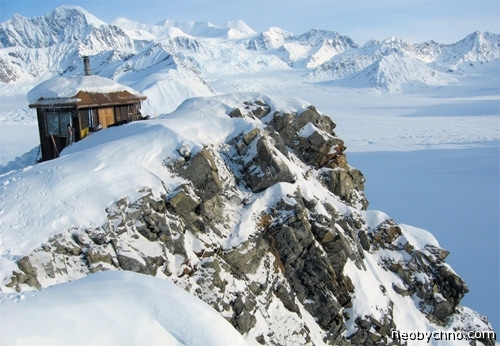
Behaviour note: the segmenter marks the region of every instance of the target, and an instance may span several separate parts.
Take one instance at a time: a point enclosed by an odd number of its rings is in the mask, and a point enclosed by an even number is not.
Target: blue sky
[[[335,30],[352,38],[360,45],[371,39],[384,39],[391,36],[396,36],[410,42],[422,42],[432,39],[441,43],[450,43],[458,41],[475,30],[500,33],[500,1],[496,0],[304,0],[231,0],[99,0],[0,0],[0,21],[4,22],[16,13],[26,17],[40,16],[48,13],[58,6],[64,4],[81,6],[100,19],[108,23],[119,16],[143,23],[154,24],[166,18],[181,21],[209,21],[216,25],[221,25],[228,21],[242,19],[258,33],[274,25],[299,35],[312,28]]]
[[[384,39],[391,36],[397,36],[409,42],[420,42],[432,39],[441,43],[454,43],[476,30],[500,33],[500,0],[299,0],[161,0],[35,0],[0,0],[0,22],[6,21],[16,13],[26,17],[43,16],[62,4],[81,6],[104,22],[109,22],[118,17],[123,17],[140,22],[150,24],[156,23],[164,19],[171,19],[179,21],[209,21],[217,25],[223,25],[226,21],[241,19],[256,31],[263,31],[274,25],[297,34],[312,28],[335,30],[350,37],[358,44],[363,44],[370,39]]]

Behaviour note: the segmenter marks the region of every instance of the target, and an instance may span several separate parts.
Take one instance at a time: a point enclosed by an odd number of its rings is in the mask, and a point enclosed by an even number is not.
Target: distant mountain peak
[[[226,22],[226,27],[249,31],[256,33],[250,26],[248,26],[246,22],[242,20],[234,20]]]
[[[336,35],[340,34],[336,31],[332,30],[328,30],[316,28],[312,28],[304,33],[303,35],[309,35],[309,36],[313,35],[320,36],[329,35],[334,34],[332,35]]]
[[[298,36],[297,35],[297,39],[302,41],[306,41],[310,44],[314,44],[312,45],[318,44],[318,42],[328,39],[336,38],[342,35],[335,31],[324,30],[320,29],[315,29],[315,28],[309,30],[302,34]]]
[[[257,34],[255,31],[242,20],[236,20],[234,21],[228,21],[225,26],[229,29],[228,32],[228,38],[238,39],[253,36]]]
[[[0,48],[17,46],[20,47],[37,48],[48,47],[67,40],[76,38],[81,39],[90,32],[89,28],[101,28],[109,26],[82,8],[77,6],[60,6],[44,16],[28,18],[17,15],[5,22],[0,24]]]
[[[382,41],[382,42],[387,44],[396,43],[402,43],[403,41],[403,40],[395,36],[391,36],[389,37]]]
[[[244,22],[240,20],[232,21],[227,22],[222,28],[210,22],[198,21],[194,21],[180,22],[168,19],[166,19],[157,23],[157,25],[166,28],[176,28],[191,36],[196,37],[207,38],[224,37],[230,39],[237,39],[249,37],[254,35],[257,33]]]
[[[276,33],[283,34],[289,36],[295,36],[293,33],[276,26],[272,26],[266,31],[263,32],[266,33]]]
[[[92,14],[87,11],[83,8],[79,6],[62,5],[54,9],[48,16],[52,16],[55,19],[69,19],[72,17],[81,17],[86,20],[87,24],[97,26],[106,25],[108,24],[99,19]]]

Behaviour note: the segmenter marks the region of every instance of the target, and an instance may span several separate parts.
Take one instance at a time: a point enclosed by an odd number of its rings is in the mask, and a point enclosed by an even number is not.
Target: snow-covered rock
[[[17,308],[9,302],[15,291],[30,295],[32,290],[74,281],[72,285],[55,287],[48,290],[70,290],[101,281],[105,293],[109,288],[107,280],[124,276],[103,274],[76,281],[97,272],[113,270],[133,271],[172,282],[209,304],[237,329],[249,344],[359,345],[400,344],[392,335],[391,330],[448,331],[466,331],[473,325],[483,331],[492,331],[485,318],[459,305],[468,290],[466,283],[444,262],[448,254],[430,233],[414,227],[397,224],[382,212],[365,210],[367,203],[363,193],[364,179],[360,172],[348,164],[343,141],[335,135],[333,121],[302,99],[277,98],[255,93],[189,99],[174,112],[153,120],[137,122],[99,132],[65,149],[60,158],[1,176],[0,210],[1,290],[10,293],[1,295],[0,312],[19,317],[11,322],[19,341],[23,336],[18,322],[39,304],[36,297]],[[154,306],[171,315],[180,308],[157,291]],[[163,321],[163,312],[153,319],[162,326],[157,333],[171,334],[179,324]],[[189,318],[180,328],[194,328],[202,334],[208,333],[206,328],[198,328],[199,319]],[[60,336],[34,330],[34,336],[56,338]],[[219,332],[215,331],[204,344],[218,342]],[[80,313],[80,306],[71,305],[68,314]],[[132,275],[138,290],[144,286]],[[144,281],[152,287],[163,286],[152,281]],[[195,314],[201,308],[200,303],[194,303]],[[142,305],[134,306],[142,317]],[[92,337],[105,335],[95,331]],[[118,318],[112,315],[110,324]]]

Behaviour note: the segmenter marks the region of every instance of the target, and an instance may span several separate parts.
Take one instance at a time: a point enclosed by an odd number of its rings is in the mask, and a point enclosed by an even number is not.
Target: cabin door
[[[113,107],[110,107],[106,108],[102,108],[98,109],[99,124],[101,125],[103,129],[108,127],[110,125],[115,123],[114,114],[114,109]]]

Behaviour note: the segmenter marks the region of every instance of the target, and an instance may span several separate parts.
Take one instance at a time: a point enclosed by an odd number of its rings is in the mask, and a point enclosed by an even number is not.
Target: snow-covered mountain
[[[499,56],[499,34],[475,32],[460,41],[450,45],[439,44],[432,41],[412,45],[396,38],[379,41],[370,41],[361,47],[348,37],[335,32],[313,29],[299,36],[275,27],[258,34],[242,21],[228,22],[223,28],[204,22],[177,22],[166,20],[155,25],[141,24],[122,18],[116,20],[111,24],[106,24],[80,7],[62,6],[43,17],[27,18],[16,16],[0,25],[0,84],[33,84],[56,75],[72,75],[81,73],[81,55],[90,55],[95,73],[116,79],[120,82],[137,82],[135,87],[146,86],[155,90],[138,90],[148,95],[170,95],[171,101],[162,108],[151,108],[150,113],[161,113],[172,110],[182,102],[182,96],[207,96],[213,92],[203,80],[215,76],[231,76],[237,74],[264,71],[297,70],[303,80],[311,82],[335,81],[336,84],[359,87],[368,87],[392,93],[455,83],[473,68],[474,73],[496,73]],[[170,90],[159,81],[165,74],[172,83]],[[151,78],[152,69],[159,75],[157,79]],[[191,82],[183,86],[186,75]]]
[[[319,66],[310,73],[309,77],[311,81],[336,81],[337,84],[358,87],[372,87],[394,93],[416,90],[429,86],[447,85],[457,83],[457,77],[468,71],[473,71],[480,74],[486,72],[482,70],[474,71],[475,65],[487,65],[491,73],[498,73],[498,63],[500,56],[500,35],[488,33],[475,32],[459,42],[450,45],[438,44],[432,41],[419,44],[410,44],[394,37],[388,39],[381,42],[373,40],[368,42],[362,47],[350,50],[343,54],[336,56]]]
[[[430,41],[414,45],[395,38],[358,45],[340,33],[315,29],[299,35],[274,27],[258,34],[241,21],[229,22],[223,28],[204,22],[179,23],[167,20],[152,26],[121,18],[108,25],[79,7],[64,6],[43,17],[27,18],[17,16],[0,25],[0,97],[13,104],[0,114],[2,123],[33,117],[34,111],[23,109],[27,91],[49,77],[82,75],[82,55],[91,55],[92,73],[123,83],[148,96],[143,110],[156,118],[99,131],[65,149],[56,160],[33,165],[37,148],[0,169],[0,335],[8,335],[7,343],[72,343],[132,344],[207,345],[238,344],[262,345],[416,345],[420,342],[393,336],[392,331],[425,333],[431,345],[470,345],[457,333],[453,340],[432,340],[432,333],[493,332],[487,318],[460,304],[469,287],[446,261],[448,253],[428,231],[397,222],[383,212],[367,209],[363,174],[348,163],[344,141],[335,134],[335,114],[325,115],[306,100],[259,93],[236,93],[217,95],[211,83],[238,85],[246,74],[265,83],[304,83],[302,91],[326,84],[401,94],[446,85],[498,72],[499,35],[477,32],[450,46]],[[383,140],[394,135],[375,120],[369,130]],[[449,130],[449,121],[443,131],[424,124],[421,132],[452,133],[445,141],[461,137]],[[404,136],[417,138],[415,121]],[[187,297],[164,281],[172,282],[191,294]],[[492,128],[481,140],[488,141],[497,135]],[[485,114],[495,107],[489,95]],[[475,343],[494,344],[487,336]],[[15,110],[20,95],[24,103]],[[354,117],[353,122],[369,121]]]
[[[368,203],[363,193],[365,179],[361,172],[348,164],[344,143],[334,132],[335,122],[302,99],[275,98],[253,92],[189,99],[174,112],[158,119],[133,123],[99,132],[65,149],[58,159],[3,175],[0,186],[1,290],[12,294],[4,296],[0,309],[17,319],[7,323],[21,339],[27,334],[17,321],[28,316],[30,321],[42,322],[30,310],[49,303],[48,311],[67,302],[72,287],[86,289],[89,284],[108,295],[114,279],[117,285],[128,277],[103,273],[99,277],[52,291],[61,291],[60,303],[56,298],[29,297],[16,310],[9,301],[19,299],[19,293],[81,279],[93,273],[120,270],[142,273],[174,283],[210,305],[224,317],[241,333],[248,344],[309,345],[399,345],[403,340],[392,335],[392,330],[457,333],[473,330],[492,331],[485,318],[459,304],[469,288],[444,260],[448,254],[428,231],[395,222],[383,212],[365,210]],[[194,329],[196,335],[209,335],[210,342],[200,344],[216,344],[218,338],[194,316],[207,307],[191,302],[194,312],[175,323],[165,317],[185,308],[157,296],[164,285],[148,279],[144,285],[135,275],[129,279],[136,295],[144,288],[144,304],[134,299],[130,309],[137,312],[139,320],[154,321],[158,334],[172,336],[180,342],[187,339],[181,330]],[[36,334],[59,342],[68,332],[43,328]],[[114,311],[115,298],[108,302],[98,298],[102,311]],[[82,305],[70,304],[68,314],[73,318],[82,311]],[[118,290],[117,297],[129,299],[131,292]],[[79,317],[82,326],[93,325],[92,319]],[[110,331],[93,331],[92,338],[103,337]],[[105,323],[116,320],[116,313],[110,313]],[[457,345],[469,343],[437,341],[441,344]]]
[[[356,48],[357,46],[349,37],[341,35],[336,32],[314,29],[309,30],[309,31],[298,36],[275,27],[267,31],[259,34],[245,41],[244,44],[247,49],[261,51],[270,51],[279,56],[287,63],[291,66],[297,68],[314,68],[333,57],[351,48]]]
[[[488,63],[500,59],[500,35],[487,32],[483,33],[476,31],[465,38],[453,44],[449,45],[441,46],[441,52],[435,59],[436,62],[441,65],[447,65],[454,69],[467,68],[467,65],[472,67],[476,64]]]
[[[111,31],[101,31],[102,39],[108,40],[120,35],[118,28],[112,31],[108,25],[81,8],[77,7],[62,6],[57,8],[52,12],[43,17],[27,18],[17,15],[2,24],[0,31],[0,43],[2,48],[13,47],[36,48],[46,48],[63,42],[72,39],[85,40],[89,36],[89,31],[102,29]],[[97,35],[97,33],[92,33],[92,35]]]
[[[432,86],[439,86],[457,82],[456,78],[434,70],[426,65],[417,60],[410,57],[400,55],[396,52],[391,52],[386,55],[382,55],[378,58],[368,57],[356,58],[344,61],[338,64],[349,67],[346,68],[352,72],[346,76],[344,71],[338,71],[337,67],[337,63],[323,65],[321,69],[318,69],[311,74],[311,78],[315,80],[334,80],[339,84],[345,86],[368,88],[375,88],[392,93],[410,92]],[[363,63],[370,65],[362,69]]]
[[[150,39],[171,38],[177,36],[202,37],[218,37],[228,39],[239,39],[255,35],[257,33],[241,20],[226,23],[224,27],[218,27],[208,22],[178,22],[170,20],[165,20],[155,25],[150,25],[138,23],[124,18],[118,18],[111,23],[123,29],[131,36],[135,36]]]
[[[187,97],[213,94],[213,90],[199,77],[199,73],[188,60],[183,53],[200,49],[200,45],[189,37],[170,35],[164,42],[151,35],[143,37],[139,34],[134,35],[115,25],[109,25],[99,20],[80,7],[62,6],[44,17],[28,18],[16,16],[0,25],[0,63],[4,68],[0,75],[1,83],[13,83],[33,85],[56,75],[68,76],[82,73],[82,56],[88,55],[92,56],[93,73],[126,83],[135,88],[140,88],[151,100],[162,98],[162,105],[146,103],[145,108],[149,114],[171,111]]]

